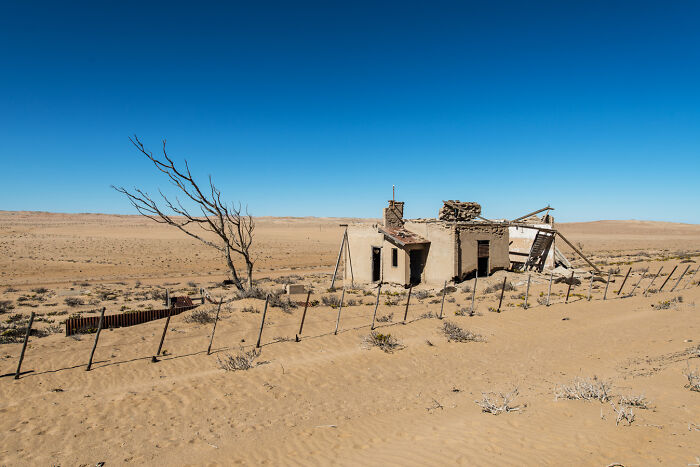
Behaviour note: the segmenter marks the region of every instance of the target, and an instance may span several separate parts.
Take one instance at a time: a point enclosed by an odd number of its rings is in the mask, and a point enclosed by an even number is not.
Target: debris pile
[[[446,221],[470,221],[481,214],[481,208],[480,204],[473,202],[462,202],[458,200],[449,200],[447,201],[443,201],[444,205],[439,212],[439,219]]]

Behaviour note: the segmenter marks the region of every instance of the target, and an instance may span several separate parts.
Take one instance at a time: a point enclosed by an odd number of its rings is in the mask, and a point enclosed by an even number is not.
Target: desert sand
[[[228,356],[252,349],[257,338],[264,299],[237,299],[234,287],[221,285],[227,274],[217,253],[175,231],[136,216],[0,212],[0,276],[3,330],[23,321],[33,311],[43,336],[31,336],[19,381],[10,376],[0,377],[0,465],[241,465],[599,465],[686,465],[700,461],[700,392],[689,390],[685,373],[700,368],[700,286],[689,274],[671,291],[682,271],[697,269],[700,255],[700,226],[654,222],[622,221],[558,224],[559,229],[614,278],[604,301],[605,283],[590,284],[584,273],[566,301],[567,283],[554,283],[550,306],[545,306],[549,275],[532,274],[528,308],[523,307],[528,274],[501,271],[477,283],[474,313],[468,313],[474,280],[458,284],[447,293],[441,321],[441,288],[416,287],[403,325],[407,290],[386,286],[379,302],[377,331],[397,339],[400,346],[390,353],[367,345],[377,291],[371,287],[348,283],[337,336],[334,332],[339,308],[324,304],[341,293],[328,290],[345,219],[258,218],[255,281],[264,290],[280,289],[285,282],[305,284],[319,304],[309,308],[300,342],[294,342],[303,308],[268,308],[260,355],[248,371],[226,371],[218,364]],[[109,314],[162,307],[162,291],[196,297],[201,286],[216,300],[225,299],[210,356],[206,352],[213,324],[192,322],[194,312],[217,310],[209,303],[171,318],[160,362],[152,363],[165,320],[102,332],[91,372],[85,369],[95,334],[66,337],[61,322],[70,315],[91,316],[104,306]],[[561,399],[555,395],[576,378],[595,378],[609,384],[610,401]],[[485,392],[505,392],[519,390],[509,412],[492,416],[475,403]],[[14,374],[21,342],[0,344],[0,374]],[[616,422],[621,396],[643,396],[648,407],[633,407],[633,422]],[[480,336],[473,342],[449,341],[441,329],[446,321]],[[516,289],[507,291],[499,313],[497,287],[505,277]],[[641,294],[661,266],[665,269],[647,296]],[[679,267],[662,292],[656,291],[674,266]],[[616,294],[629,267],[632,271],[622,293]],[[634,296],[626,296],[638,282]]]

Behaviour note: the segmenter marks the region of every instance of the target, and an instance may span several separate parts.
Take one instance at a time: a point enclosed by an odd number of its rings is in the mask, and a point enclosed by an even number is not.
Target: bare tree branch
[[[184,160],[184,169],[178,168],[168,154],[165,139],[162,143],[162,159],[158,158],[145,148],[137,136],[128,138],[134,146],[153,163],[156,169],[167,176],[171,184],[179,190],[192,202],[201,215],[195,215],[176,197],[174,203],[159,189],[159,193],[163,201],[163,208],[145,192],[137,187],[130,191],[121,186],[112,188],[125,196],[138,213],[158,223],[172,226],[202,243],[223,253],[225,259],[235,285],[241,290],[245,287],[239,276],[231,256],[232,252],[242,257],[246,265],[248,287],[252,287],[252,273],[255,260],[251,256],[250,250],[253,242],[255,223],[248,211],[242,216],[240,202],[237,208],[233,204],[229,207],[221,199],[221,192],[215,185],[210,175],[208,179],[209,183],[206,196],[192,175],[188,163]],[[207,232],[212,234],[218,238],[214,241],[206,239],[202,234]],[[201,234],[191,230],[196,225],[202,230]]]

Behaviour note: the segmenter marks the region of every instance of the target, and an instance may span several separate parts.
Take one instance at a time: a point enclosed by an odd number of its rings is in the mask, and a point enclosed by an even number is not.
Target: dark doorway
[[[478,260],[477,269],[477,273],[479,277],[484,277],[488,276],[489,272],[489,252],[490,242],[487,240],[479,240],[477,247],[478,248],[477,255]]]
[[[424,250],[412,250],[409,252],[410,268],[410,283],[413,285],[418,285],[421,281],[422,272],[424,267]]]
[[[381,248],[377,247],[372,247],[372,281],[375,282],[379,281],[381,278]]]

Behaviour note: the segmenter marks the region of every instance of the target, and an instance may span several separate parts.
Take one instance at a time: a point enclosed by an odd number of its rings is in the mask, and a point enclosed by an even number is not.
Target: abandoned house
[[[507,222],[489,221],[480,217],[482,207],[477,203],[454,201],[445,201],[437,219],[403,219],[404,202],[390,200],[388,205],[383,211],[383,223],[374,225],[354,224],[347,226],[348,250],[353,252],[351,259],[354,279],[360,282],[387,282],[405,285],[423,283],[441,285],[446,281],[458,281],[477,276],[484,277],[498,270],[510,268],[509,239],[509,226]]]
[[[485,277],[496,271],[506,269],[542,272],[544,268],[553,269],[559,265],[571,270],[572,265],[556,246],[555,241],[558,237],[586,262],[596,273],[601,274],[599,268],[554,227],[554,220],[549,211],[554,209],[548,206],[513,220],[490,220],[481,216],[481,206],[475,202],[444,201],[436,219],[403,219],[404,202],[390,200],[384,210],[381,224],[347,224],[336,267],[336,273],[344,250],[346,255],[345,266],[350,261],[351,278],[360,282],[384,282],[400,284],[405,286],[419,284],[441,285],[446,281],[458,282],[475,277]]]

